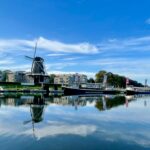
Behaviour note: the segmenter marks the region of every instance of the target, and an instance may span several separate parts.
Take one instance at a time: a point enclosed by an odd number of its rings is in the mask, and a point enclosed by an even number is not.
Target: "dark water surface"
[[[0,150],[25,150],[29,149],[36,150],[83,150],[98,150],[102,149],[107,150],[125,150],[129,149],[136,150],[150,149],[150,96],[105,96],[89,96],[87,97],[83,96],[55,97],[43,98],[43,96],[31,97],[33,96],[24,96],[12,98],[8,97],[7,98],[2,95],[0,98]]]

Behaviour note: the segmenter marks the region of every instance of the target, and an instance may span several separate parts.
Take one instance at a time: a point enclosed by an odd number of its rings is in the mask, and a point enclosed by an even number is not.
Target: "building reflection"
[[[78,110],[79,107],[83,107],[91,105],[96,107],[97,109],[101,111],[108,110],[114,107],[117,107],[121,105],[126,105],[124,106],[129,107],[130,100],[131,101],[136,100],[137,96],[121,96],[109,95],[97,96],[93,95],[85,96],[57,96],[53,97],[53,96],[45,98],[43,95],[38,95],[34,96],[28,96],[10,97],[1,97],[0,102],[1,105],[7,105],[18,106],[23,105],[30,106],[31,110],[31,115],[33,123],[34,122],[39,122],[43,120],[42,116],[44,109],[46,105],[50,105],[54,104],[64,106],[66,105],[71,106],[75,108],[75,110]],[[148,103],[144,102],[144,106],[148,105],[146,104]]]

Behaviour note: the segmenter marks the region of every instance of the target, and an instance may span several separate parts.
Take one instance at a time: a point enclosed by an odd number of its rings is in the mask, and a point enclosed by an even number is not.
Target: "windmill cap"
[[[44,59],[40,57],[35,57],[34,60],[37,61],[44,61]]]

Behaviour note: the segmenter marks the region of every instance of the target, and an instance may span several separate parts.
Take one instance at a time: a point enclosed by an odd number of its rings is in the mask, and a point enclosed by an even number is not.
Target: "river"
[[[139,150],[150,149],[150,96],[122,96],[124,95],[116,96],[106,95],[98,96],[94,95],[88,96],[51,96],[46,98],[42,95],[34,96],[22,95],[18,96],[14,95],[9,96],[7,95],[0,95],[0,150],[25,150],[29,149],[36,150],[49,150],[47,149],[56,150],[104,150],[127,150],[125,149]]]

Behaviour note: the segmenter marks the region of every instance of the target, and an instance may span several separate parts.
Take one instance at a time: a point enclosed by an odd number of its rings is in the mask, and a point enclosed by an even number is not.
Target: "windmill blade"
[[[33,60],[33,58],[29,56],[25,56],[25,58],[32,60]]]
[[[25,125],[33,121],[31,120],[26,120],[28,121],[24,121],[23,124]]]
[[[31,70],[31,75],[33,71],[33,66],[35,57],[36,55],[37,45],[38,41],[36,41],[35,45],[33,58]]]
[[[38,41],[36,41],[34,50],[34,54],[33,58],[35,58],[37,49],[37,45]]]

